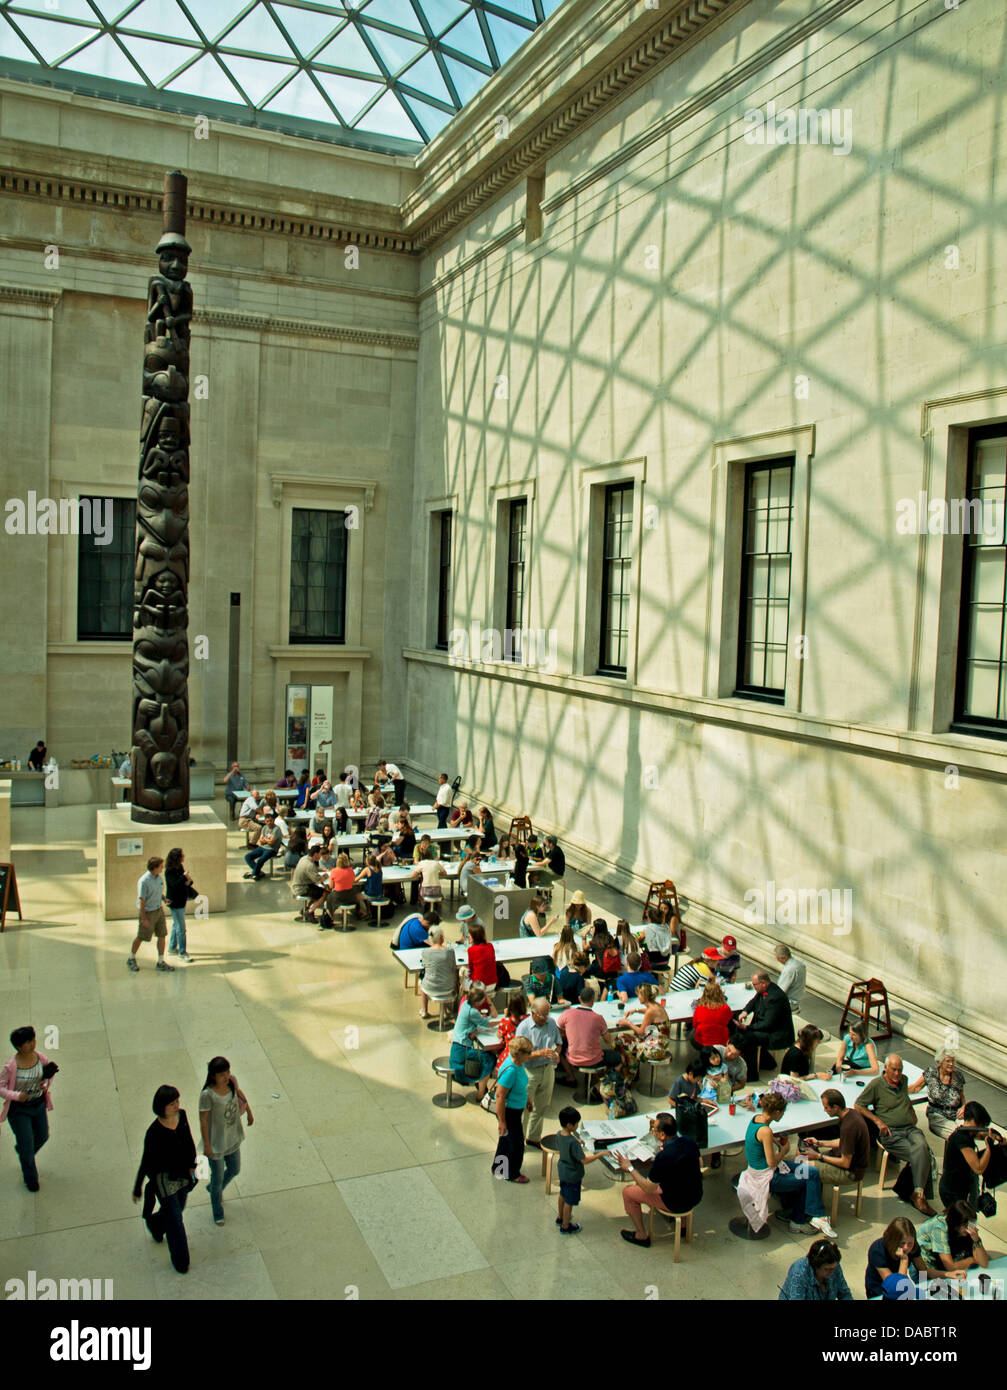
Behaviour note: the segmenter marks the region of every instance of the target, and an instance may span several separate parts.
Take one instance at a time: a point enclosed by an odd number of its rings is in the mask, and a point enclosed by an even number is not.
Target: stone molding
[[[377,482],[368,479],[337,477],[326,475],[322,477],[311,475],[287,473],[272,473],[270,477],[271,489],[271,497],[274,507],[281,507],[285,487],[307,487],[316,490],[320,488],[333,489],[344,489],[348,491],[363,492],[365,511],[370,512],[373,508]]]
[[[314,321],[275,317],[271,315],[211,308],[195,310],[193,321],[196,326],[202,324],[213,327],[323,338],[358,346],[375,347],[417,354],[420,339],[416,336]]]
[[[23,304],[38,308],[50,314],[62,295],[62,288],[57,288],[52,290],[4,283],[0,285],[0,303]]]

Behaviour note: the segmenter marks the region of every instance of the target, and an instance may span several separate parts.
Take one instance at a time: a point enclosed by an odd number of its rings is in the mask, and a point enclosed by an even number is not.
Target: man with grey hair
[[[440,926],[432,926],[428,933],[428,944],[422,951],[421,960],[422,964],[421,987],[422,1008],[419,1015],[423,1019],[429,1019],[428,1003],[430,998],[440,999],[443,1016],[445,1000],[449,1000],[458,991],[458,970],[453,947],[450,943],[446,943],[444,933]]]
[[[885,1059],[882,1074],[869,1082],[854,1107],[878,1130],[878,1142],[890,1155],[910,1163],[914,1187],[911,1204],[924,1215],[933,1216],[935,1212],[926,1199],[925,1190],[931,1179],[931,1155],[926,1139],[919,1127],[903,1070],[903,1063],[899,1054],[889,1054]]]
[[[786,994],[793,1012],[799,1012],[802,1006],[806,982],[806,965],[793,956],[789,947],[781,943],[776,946],[774,953],[776,959],[782,966],[777,982],[778,987]]]
[[[540,1149],[543,1123],[553,1095],[555,1076],[555,1066],[559,1059],[562,1040],[555,1020],[550,1015],[550,1001],[543,996],[532,999],[530,1014],[518,1024],[515,1035],[530,1040],[533,1051],[524,1064],[527,1075],[528,1101],[532,1111],[527,1120],[527,1133],[526,1144]]]

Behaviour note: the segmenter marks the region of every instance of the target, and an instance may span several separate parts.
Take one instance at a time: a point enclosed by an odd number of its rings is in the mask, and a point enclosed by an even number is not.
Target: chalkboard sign
[[[8,909],[16,907],[19,920],[23,920],[14,864],[8,863],[0,863],[0,931],[5,930],[5,920]]]

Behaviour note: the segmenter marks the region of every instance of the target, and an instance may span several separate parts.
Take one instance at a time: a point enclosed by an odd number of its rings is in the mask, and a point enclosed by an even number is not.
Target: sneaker
[[[802,1233],[802,1226],[791,1220],[789,1213],[783,1211],[779,1211],[774,1214],[777,1221],[787,1226],[790,1234],[798,1234]]]
[[[178,949],[174,947],[168,947],[168,955],[175,955],[179,954]]]
[[[246,880],[251,880],[256,877],[251,871],[244,873],[243,878]]]
[[[824,1236],[834,1241],[837,1237],[837,1233],[830,1223],[824,1215],[823,1216],[811,1219],[809,1223]]]
[[[515,1184],[526,1184],[530,1181],[528,1177],[522,1173],[517,1176],[507,1180]]]
[[[217,1226],[223,1226],[225,1223],[225,1219],[222,1215],[220,1218],[214,1218],[214,1221]]]
[[[529,1139],[525,1139],[526,1147],[530,1147],[539,1150],[543,1149],[540,1141]]]
[[[173,973],[176,967],[169,965],[163,960],[159,960],[156,966],[156,970],[166,972]]]
[[[187,953],[179,953],[179,959],[187,963],[193,963],[193,957]]]
[[[572,1224],[568,1227],[564,1227],[560,1226],[560,1233],[566,1235],[571,1235],[581,1232],[582,1228],[580,1224]]]
[[[134,956],[128,957],[126,962],[128,969],[134,972],[138,972],[139,968]]]

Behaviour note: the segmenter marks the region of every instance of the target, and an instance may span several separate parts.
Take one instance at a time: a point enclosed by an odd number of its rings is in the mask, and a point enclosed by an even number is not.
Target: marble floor
[[[141,948],[139,975],[125,969],[132,925],[99,921],[95,893],[95,807],[15,811],[15,859],[27,921],[11,919],[0,939],[0,1030],[30,1022],[61,1071],[53,1087],[50,1142],[39,1157],[41,1191],[32,1196],[22,1184],[9,1126],[0,1137],[0,1285],[12,1277],[113,1279],[117,1298],[202,1299],[773,1299],[788,1267],[811,1243],[779,1226],[758,1246],[737,1241],[727,1229],[738,1208],[730,1181],[742,1161],[732,1157],[708,1177],[692,1243],[674,1266],[670,1240],[640,1251],[618,1239],[624,1221],[619,1187],[594,1164],[587,1169],[578,1237],[560,1237],[533,1150],[525,1164],[532,1183],[520,1188],[491,1179],[495,1120],[473,1104],[445,1112],[430,1103],[443,1086],[430,1067],[448,1045],[417,1018],[418,1002],[388,950],[388,930],[325,934],[293,921],[294,905],[284,878],[247,884],[237,831],[229,833],[228,912],[189,923],[190,964],[169,975],[155,973],[153,945]],[[225,1194],[226,1226],[213,1225],[205,1184],[191,1195],[186,1213],[192,1268],[180,1277],[146,1232],[130,1194],[156,1086],[177,1085],[194,1130],[206,1061],[215,1054],[227,1055],[256,1115],[242,1150],[242,1172]],[[860,1219],[844,1200],[838,1224],[845,1274],[856,1296],[862,1296],[866,1247],[905,1206],[867,1187]],[[619,895],[570,873],[569,882],[614,917],[630,910]],[[1007,1120],[1004,1093],[975,1084],[968,1093]],[[839,1013],[824,1001],[809,1000],[804,1015],[834,1030]],[[1002,1214],[984,1225],[989,1246],[1007,1252],[1007,1218]],[[922,1063],[921,1052],[906,1044],[904,1056]],[[554,1112],[571,1094],[557,1087]]]

